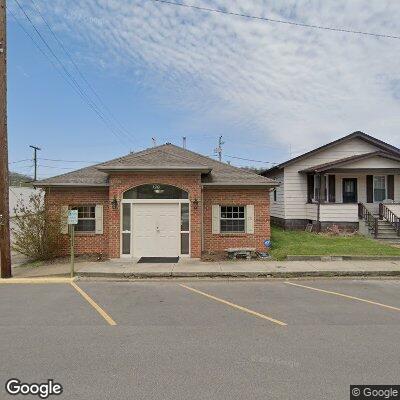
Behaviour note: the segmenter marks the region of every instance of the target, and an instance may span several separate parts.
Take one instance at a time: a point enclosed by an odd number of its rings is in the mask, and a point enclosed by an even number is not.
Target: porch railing
[[[377,238],[378,234],[378,221],[379,219],[372,214],[366,207],[363,203],[358,203],[358,215],[359,219],[363,219],[372,231],[375,238]]]
[[[379,207],[379,219],[384,219],[390,223],[394,228],[396,230],[397,236],[400,236],[400,218],[384,204],[380,202]]]

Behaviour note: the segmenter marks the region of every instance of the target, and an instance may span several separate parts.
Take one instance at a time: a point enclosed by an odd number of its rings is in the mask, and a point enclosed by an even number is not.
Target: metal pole
[[[74,276],[74,238],[75,226],[71,224],[69,225],[70,231],[70,243],[71,247],[70,251],[71,263],[71,278],[75,277]]]
[[[7,116],[7,82],[6,41],[6,0],[0,0],[0,272],[1,278],[8,278],[12,277],[11,268],[10,224],[9,207],[9,180],[8,157]]]

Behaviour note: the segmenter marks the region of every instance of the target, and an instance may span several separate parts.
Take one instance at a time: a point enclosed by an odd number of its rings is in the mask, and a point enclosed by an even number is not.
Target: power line
[[[225,153],[225,156],[230,158],[242,160],[247,161],[262,163],[274,165],[278,163],[273,162],[257,160],[244,158],[235,156],[227,155]]]
[[[99,108],[87,94],[85,90],[81,87],[74,77],[73,77],[65,66],[56,54],[33,22],[32,20],[18,0],[14,0],[28,21],[32,26],[36,33],[44,44],[50,53],[57,61],[65,75],[70,79],[66,80],[75,91],[82,99],[98,116],[113,134],[120,140],[122,140],[121,136],[119,136],[119,132],[116,132],[113,127],[106,119]],[[38,45],[34,40],[36,46],[39,48],[42,53],[46,55],[47,59],[49,56]],[[15,19],[18,21],[17,17],[12,13]],[[28,36],[33,40],[32,36],[28,33]],[[59,71],[55,66],[54,62],[51,64]],[[27,31],[23,28],[26,34]],[[19,23],[20,27],[22,25]]]
[[[45,168],[58,169],[62,169],[71,170],[71,167],[65,167],[53,166],[40,164],[37,166]]]
[[[33,167],[33,163],[32,163],[28,165],[20,165],[13,167],[13,170],[15,170],[15,168],[21,169],[22,167],[22,169],[27,168],[31,168]],[[31,161],[33,160],[28,160]]]
[[[202,11],[211,12],[234,16],[251,19],[260,20],[268,22],[277,23],[296,26],[301,27],[324,30],[329,31],[362,35],[384,38],[395,39],[400,39],[400,36],[385,34],[376,33],[363,31],[358,31],[349,29],[309,24],[295,22],[264,17],[246,14],[235,12],[231,12],[219,9],[215,9],[203,7],[165,0],[151,0],[154,2],[170,5],[188,8]]]
[[[10,164],[14,164],[26,161],[31,161],[31,159],[24,159],[20,160],[11,162],[8,163]]]
[[[71,54],[64,45],[62,41],[58,37],[50,25],[41,12],[35,1],[31,0],[31,1],[35,8],[37,13],[39,14],[41,18],[48,28],[54,38],[67,56],[70,60],[73,65],[81,78],[83,80],[100,103],[119,127],[120,131],[124,134],[130,139],[131,138],[129,133],[115,116],[109,108],[104,102],[101,98],[97,92],[87,79],[78,66]]]
[[[77,163],[89,163],[87,164],[94,163],[100,163],[103,161],[99,161],[77,160],[71,160],[53,159],[43,158],[39,158],[39,160],[43,160],[47,161],[58,162]]]

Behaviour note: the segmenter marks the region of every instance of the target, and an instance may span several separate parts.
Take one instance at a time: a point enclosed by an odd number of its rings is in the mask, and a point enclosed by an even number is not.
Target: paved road
[[[300,286],[295,286],[282,281],[238,281],[100,282],[78,282],[86,297],[70,284],[0,284],[0,399],[14,398],[5,393],[4,384],[8,378],[17,377],[26,382],[41,382],[53,377],[65,389],[59,399],[192,399],[349,399],[349,384],[399,384],[400,326],[400,280],[305,280],[292,282]]]

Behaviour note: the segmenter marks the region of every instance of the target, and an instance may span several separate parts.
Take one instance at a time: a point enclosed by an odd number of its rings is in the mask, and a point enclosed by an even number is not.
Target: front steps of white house
[[[377,233],[375,236],[374,228],[366,223],[365,219],[360,219],[359,224],[359,231],[360,233],[378,240],[381,240],[390,243],[400,244],[400,237],[397,233],[395,226],[390,222],[385,219],[378,214],[373,214],[373,217],[377,219]]]

